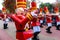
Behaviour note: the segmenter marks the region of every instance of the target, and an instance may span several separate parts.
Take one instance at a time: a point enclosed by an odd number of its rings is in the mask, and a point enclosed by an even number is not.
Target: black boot
[[[37,37],[37,36],[39,33],[40,32],[36,32],[35,34],[34,32],[34,38],[33,36],[32,40],[39,40]]]
[[[57,27],[56,25],[56,30],[60,30],[59,28],[59,24]]]
[[[51,27],[49,27],[45,30],[48,30],[45,32],[49,33],[53,33],[50,31]]]
[[[42,27],[43,23],[41,23],[40,27],[43,28],[43,25]]]
[[[5,29],[9,28],[6,26],[9,24],[4,24],[4,29]]]

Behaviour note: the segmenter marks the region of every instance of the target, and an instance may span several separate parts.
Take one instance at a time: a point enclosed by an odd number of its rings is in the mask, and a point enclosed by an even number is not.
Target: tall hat
[[[40,8],[40,14],[38,15],[42,15],[43,10],[44,9]]]
[[[4,13],[6,13],[6,8],[4,6],[2,9],[3,14]]]
[[[42,10],[44,9],[40,8],[40,12],[44,11]]]
[[[31,3],[31,7],[36,8],[37,7],[36,2],[32,1]]]
[[[26,8],[26,3],[27,5],[26,0],[16,0],[16,4],[17,8],[22,7],[22,8]]]
[[[36,2],[32,1],[31,4],[31,9],[32,11],[37,9],[37,5]]]
[[[46,14],[49,13],[48,7],[46,5],[44,8],[44,11]]]
[[[54,7],[54,12],[57,13],[59,12],[59,8],[58,7]]]

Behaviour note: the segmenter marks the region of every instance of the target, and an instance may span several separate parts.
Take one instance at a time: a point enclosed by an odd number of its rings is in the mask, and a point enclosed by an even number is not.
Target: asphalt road
[[[16,29],[14,23],[15,22],[9,22],[8,25],[8,29],[3,29],[3,21],[0,20],[0,40],[16,40],[15,36],[16,38]],[[52,27],[51,31],[54,33],[50,34],[46,33],[46,29],[45,31],[46,27],[44,25],[44,28],[41,28],[41,33],[38,35],[40,40],[59,40],[60,38],[60,31],[57,31],[55,27]]]

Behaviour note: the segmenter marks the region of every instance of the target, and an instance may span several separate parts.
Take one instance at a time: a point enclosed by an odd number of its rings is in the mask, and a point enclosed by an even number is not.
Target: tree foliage
[[[8,12],[15,12],[16,4],[16,0],[4,0],[4,2],[3,3],[6,9],[10,11]]]
[[[53,7],[52,4],[48,3],[42,3],[38,6],[41,8],[44,8],[44,6],[47,6],[49,10],[50,11],[51,11]]]

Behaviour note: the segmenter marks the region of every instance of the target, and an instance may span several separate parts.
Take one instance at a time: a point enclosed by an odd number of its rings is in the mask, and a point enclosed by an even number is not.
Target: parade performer
[[[3,29],[7,29],[8,27],[7,28],[8,22],[7,23],[8,20],[6,14],[6,8],[4,6],[2,9],[2,14],[1,12],[0,16],[3,20],[4,21],[3,25]]]
[[[4,13],[0,16],[3,18],[4,22],[3,26],[4,24],[4,29],[5,29],[9,28],[6,26],[8,26],[8,22],[9,20],[6,13],[6,8],[4,6],[2,9],[2,13]]]
[[[54,7],[54,11],[56,15],[56,30],[60,30],[59,28],[60,26],[60,20],[59,9],[58,7]]]
[[[31,4],[31,10],[33,11],[30,13],[34,15],[33,21],[32,19],[32,24],[34,35],[34,36],[32,40],[39,40],[37,37],[41,30],[40,29],[40,25],[39,20],[37,23],[38,18],[37,20],[38,16],[38,14],[37,16],[38,12],[37,6],[36,2],[32,1]]]
[[[41,23],[40,27],[43,27],[43,22],[44,18],[42,12],[43,11],[41,7],[40,9],[39,17],[40,21],[40,25]]]
[[[31,24],[33,28],[34,35],[33,40],[39,40],[37,37],[41,30],[40,29],[40,25],[39,20],[37,16],[36,12],[34,12],[35,10],[32,12],[30,13],[33,13],[34,17],[35,16],[32,21]]]
[[[52,16],[50,15],[46,15],[46,19],[48,28],[46,29],[47,31],[45,32],[49,33],[52,33],[50,29],[51,29],[52,25]]]
[[[4,18],[3,19],[4,23],[3,26],[4,24],[4,29],[7,29],[8,27],[7,28],[9,20],[6,13],[5,15],[4,13]]]
[[[19,9],[15,11],[18,13],[18,15],[14,14],[10,15],[10,16],[13,20],[15,23],[17,32],[16,30],[16,39],[21,40],[26,40],[30,37],[32,37],[33,33],[32,31],[29,31],[29,33],[30,35],[27,34],[28,32],[25,32],[24,28],[25,28],[26,23],[31,20],[35,17],[36,17],[36,14],[32,13],[29,13],[29,12],[25,15],[27,16],[19,15],[18,11],[20,9],[18,8]],[[21,13],[20,10],[19,12]],[[39,26],[38,27],[39,29]],[[39,30],[40,32],[40,29]],[[24,35],[24,33],[25,33],[25,34]]]
[[[32,15],[31,14],[27,12],[25,16],[24,9],[24,7],[25,9],[27,4],[25,3],[27,3],[26,0],[16,0],[16,7],[17,7],[16,11],[17,15],[15,14],[13,14],[10,16],[15,23],[16,27],[16,31],[17,29],[16,34],[16,39],[21,40],[26,40],[30,38],[31,36],[32,38],[33,32],[30,31],[30,33],[27,31],[24,30],[25,26],[28,21],[32,20]],[[27,34],[29,33],[30,35]]]
[[[46,30],[48,30],[45,32],[49,33],[52,33],[50,29],[51,29],[52,25],[52,18],[50,14],[49,16],[49,12],[48,7],[47,8],[45,5],[44,10],[46,14],[46,18],[47,26],[48,26]]]

